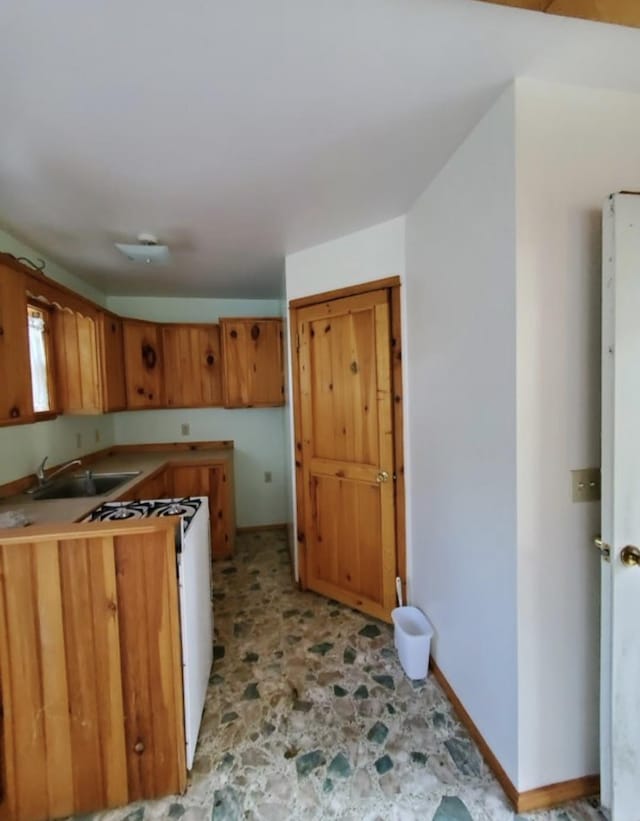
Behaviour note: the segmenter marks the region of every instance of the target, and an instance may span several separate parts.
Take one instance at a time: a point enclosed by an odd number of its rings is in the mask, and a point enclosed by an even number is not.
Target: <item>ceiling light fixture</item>
[[[132,244],[114,243],[118,249],[129,261],[137,263],[143,263],[149,265],[167,264],[170,260],[170,255],[168,246],[158,244],[158,240],[153,234],[147,233],[142,233],[137,236],[138,242]]]

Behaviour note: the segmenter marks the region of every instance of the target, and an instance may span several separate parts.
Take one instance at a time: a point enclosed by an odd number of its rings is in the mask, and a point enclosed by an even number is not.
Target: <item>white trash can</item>
[[[392,610],[392,618],[394,625],[394,639],[400,662],[405,672],[410,679],[425,679],[427,674],[430,651],[430,642],[434,632],[431,623],[421,610],[412,606],[401,606]]]

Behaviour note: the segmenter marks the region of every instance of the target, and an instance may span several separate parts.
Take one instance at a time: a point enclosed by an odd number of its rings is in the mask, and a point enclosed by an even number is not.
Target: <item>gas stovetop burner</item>
[[[186,533],[193,518],[200,507],[202,501],[196,497],[186,497],[152,500],[142,500],[118,502],[105,502],[89,514],[85,521],[106,521],[132,519],[139,519],[153,517],[178,516],[182,517],[182,531]]]
[[[109,516],[105,516],[105,518],[116,519],[125,519],[135,517],[135,512],[128,510],[124,507],[121,507],[113,511],[114,512]]]

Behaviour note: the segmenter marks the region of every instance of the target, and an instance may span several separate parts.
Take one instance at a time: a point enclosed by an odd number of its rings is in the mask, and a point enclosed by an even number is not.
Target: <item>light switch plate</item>
[[[589,468],[571,471],[572,475],[573,502],[586,502],[599,501],[601,497],[600,482],[600,468]]]

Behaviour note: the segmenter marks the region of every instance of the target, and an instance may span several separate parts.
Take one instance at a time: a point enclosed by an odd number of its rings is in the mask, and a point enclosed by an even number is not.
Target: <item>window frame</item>
[[[33,412],[35,422],[55,419],[60,413],[58,405],[56,386],[55,346],[53,337],[54,333],[54,315],[57,307],[30,297],[27,300],[27,323],[32,310],[42,314],[44,322],[44,335],[48,394],[50,402],[50,408],[45,411]],[[30,382],[33,397],[33,381],[34,377],[30,367]]]

